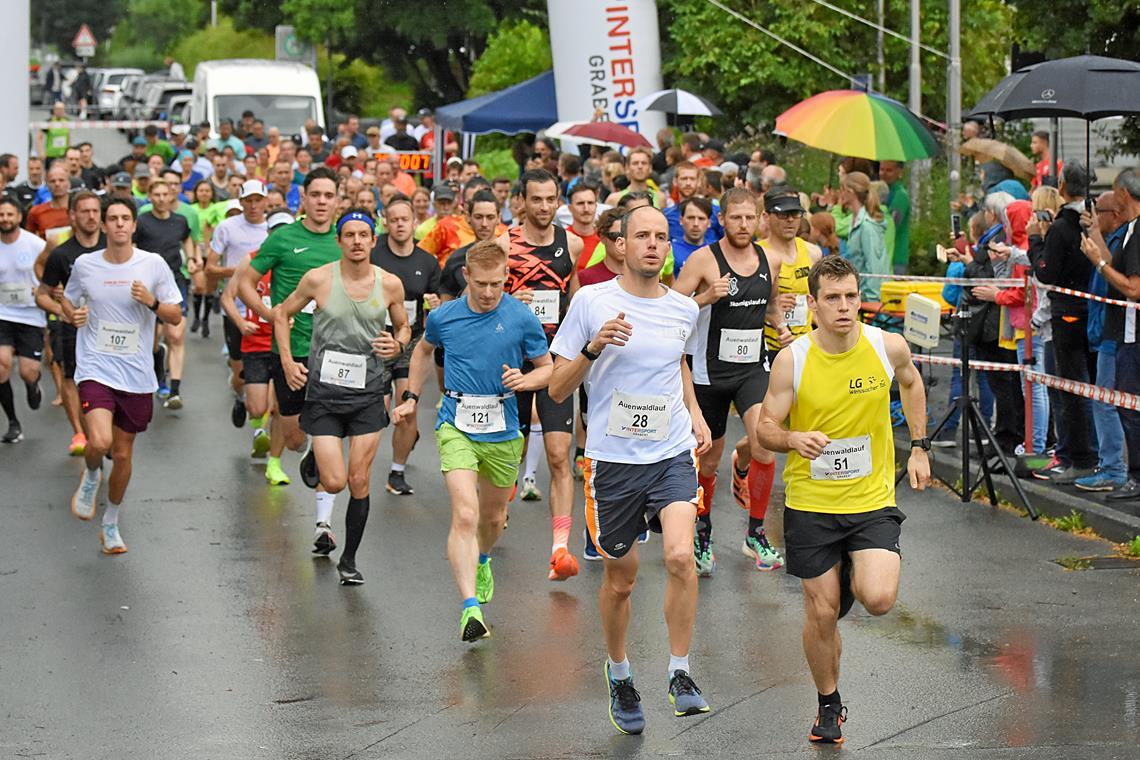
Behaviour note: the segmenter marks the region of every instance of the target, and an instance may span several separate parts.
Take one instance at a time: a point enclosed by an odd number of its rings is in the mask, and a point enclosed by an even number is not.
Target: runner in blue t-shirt
[[[434,366],[433,353],[437,345],[445,348],[444,398],[437,417],[436,434],[441,466],[452,502],[452,520],[448,543],[449,560],[463,603],[459,635],[468,642],[490,635],[479,604],[491,601],[494,585],[488,555],[503,530],[510,493],[516,482],[524,442],[519,430],[515,392],[545,389],[553,367],[541,323],[528,306],[503,292],[507,276],[507,256],[494,239],[474,244],[467,253],[464,275],[468,283],[466,297],[445,303],[428,315],[424,335],[412,353],[407,389],[391,416],[395,424],[405,417],[413,418],[420,393]],[[525,358],[535,367],[524,375],[520,369]]]

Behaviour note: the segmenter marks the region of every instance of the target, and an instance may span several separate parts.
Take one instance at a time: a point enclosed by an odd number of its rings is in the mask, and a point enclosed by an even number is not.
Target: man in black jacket
[[[1080,161],[1066,163],[1058,189],[1065,203],[1043,238],[1036,236],[1030,237],[1030,256],[1038,280],[1043,283],[1087,292],[1093,267],[1080,248],[1085,232],[1080,222],[1089,181],[1088,171]],[[1088,383],[1095,374],[1095,360],[1087,339],[1087,299],[1050,291],[1051,321],[1057,374],[1063,378]],[[1067,450],[1058,454],[1059,463],[1036,473],[1038,477],[1065,485],[1092,473],[1098,458],[1092,426],[1092,409],[1089,399],[1063,392],[1057,422],[1066,429]]]

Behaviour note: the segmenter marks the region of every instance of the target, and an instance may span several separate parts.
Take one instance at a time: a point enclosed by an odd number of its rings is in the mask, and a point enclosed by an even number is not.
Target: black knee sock
[[[211,294],[204,294],[205,308],[202,317],[202,323],[208,323],[209,316],[213,308],[215,297]]]
[[[193,299],[193,312],[195,319],[200,319],[201,315],[201,310],[203,299],[203,294],[194,294]]]
[[[342,559],[347,559],[350,563],[354,563],[357,549],[361,541],[368,517],[370,508],[370,500],[368,495],[361,498],[350,498],[347,509],[346,518],[346,540],[342,554]]]
[[[10,423],[13,422],[18,422],[15,411],[13,394],[10,381],[6,381],[0,384],[0,407],[2,407]]]
[[[842,701],[839,693],[837,689],[832,694],[826,695],[816,693],[818,697],[818,702],[820,706],[829,705],[841,705]]]
[[[170,390],[172,395],[179,395],[180,389],[180,379],[171,379],[169,384]]]
[[[164,384],[165,376],[165,351],[161,348],[153,352],[153,361],[156,378],[160,385]]]

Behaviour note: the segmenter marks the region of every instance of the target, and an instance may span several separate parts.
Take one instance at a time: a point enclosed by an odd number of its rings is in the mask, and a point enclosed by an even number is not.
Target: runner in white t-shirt
[[[108,503],[103,516],[100,537],[104,554],[116,554],[128,551],[118,529],[118,514],[131,474],[134,435],[145,430],[152,416],[152,395],[158,387],[151,354],[157,319],[171,326],[180,324],[182,298],[169,266],[161,256],[134,248],[132,241],[138,215],[131,199],[112,198],[102,209],[102,221],[107,239],[107,249],[77,258],[61,302],[64,317],[77,328],[75,379],[87,431],[86,470],[72,499],[71,509],[79,519],[90,520],[94,516],[104,457],[110,451],[114,464],[109,478]]]
[[[43,400],[40,385],[40,370],[47,316],[36,306],[34,294],[39,282],[34,270],[35,261],[46,245],[44,240],[20,227],[23,214],[18,202],[12,196],[2,196],[0,200],[0,404],[8,418],[9,426],[7,432],[0,440],[5,443],[15,443],[22,439],[22,429],[16,415],[10,379],[14,363],[18,360],[19,376],[25,382],[28,407],[37,410]]]
[[[688,654],[696,611],[697,581],[692,552],[697,505],[700,501],[696,457],[710,446],[709,430],[698,407],[685,355],[693,353],[699,309],[693,300],[660,284],[659,276],[669,249],[668,221],[660,211],[646,205],[625,215],[618,245],[625,255],[625,274],[620,278],[580,289],[552,343],[555,365],[548,392],[558,404],[584,382],[589,398],[584,476],[587,526],[595,546],[604,559],[605,575],[600,594],[601,619],[609,656],[605,666],[612,722],[622,733],[642,733],[645,722],[626,656],[626,637],[630,612],[630,596],[638,568],[637,536],[648,527],[662,534],[667,577],[665,606],[670,645],[667,694],[677,716],[709,712],[709,707],[689,675]]]

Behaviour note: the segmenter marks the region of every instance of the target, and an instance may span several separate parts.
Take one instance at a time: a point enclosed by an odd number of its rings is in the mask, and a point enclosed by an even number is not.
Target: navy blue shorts
[[[700,503],[700,490],[697,478],[697,454],[693,449],[663,461],[647,465],[612,463],[586,458],[584,470],[585,508],[587,528],[594,544],[603,557],[615,559],[625,555],[647,528],[657,533],[661,532],[659,512],[670,504],[678,502]]]

